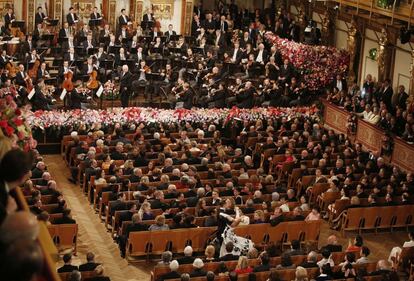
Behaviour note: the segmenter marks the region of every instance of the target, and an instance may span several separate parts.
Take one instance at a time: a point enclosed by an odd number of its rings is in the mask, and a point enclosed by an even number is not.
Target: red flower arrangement
[[[266,35],[267,40],[273,44],[281,54],[283,59],[288,59],[301,74],[305,83],[310,90],[318,90],[330,84],[338,74],[343,75],[348,71],[350,58],[348,52],[344,50],[340,50],[333,47],[325,46],[311,46],[280,38],[269,31]]]

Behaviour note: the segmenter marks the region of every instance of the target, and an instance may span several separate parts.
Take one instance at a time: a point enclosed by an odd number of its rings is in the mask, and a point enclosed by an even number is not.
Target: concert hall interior
[[[0,0],[0,281],[165,281],[308,281],[312,280],[377,281],[414,280],[414,27],[414,0]]]

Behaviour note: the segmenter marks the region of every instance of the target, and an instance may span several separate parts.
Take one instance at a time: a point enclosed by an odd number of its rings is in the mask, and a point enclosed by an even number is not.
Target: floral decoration
[[[271,32],[267,32],[266,35],[267,40],[274,45],[281,54],[283,59],[288,59],[292,64],[300,73],[307,86],[310,90],[318,90],[330,84],[335,78],[337,74],[344,75],[348,69],[350,59],[349,54],[346,50],[341,50],[328,46],[313,46],[299,43],[278,37]]]

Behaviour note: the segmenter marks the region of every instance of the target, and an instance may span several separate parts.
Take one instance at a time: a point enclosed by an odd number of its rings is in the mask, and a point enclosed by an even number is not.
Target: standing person
[[[129,69],[127,65],[123,65],[122,68],[122,72],[120,78],[120,89],[121,103],[122,107],[128,107],[129,102],[130,90],[132,74],[129,71]]]

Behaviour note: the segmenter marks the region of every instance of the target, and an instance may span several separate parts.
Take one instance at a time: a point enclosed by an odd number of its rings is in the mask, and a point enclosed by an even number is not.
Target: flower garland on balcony
[[[323,46],[315,46],[307,45],[281,38],[268,31],[266,35],[267,40],[274,45],[281,54],[283,59],[288,59],[301,75],[304,82],[310,90],[318,90],[322,89],[331,83],[338,74],[345,75],[347,70],[348,70],[350,57],[348,52],[344,50],[340,50],[333,47]]]

